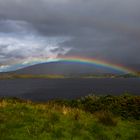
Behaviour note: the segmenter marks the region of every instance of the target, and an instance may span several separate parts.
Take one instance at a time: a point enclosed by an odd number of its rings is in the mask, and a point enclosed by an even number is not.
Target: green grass
[[[1,74],[0,76],[0,80],[5,79],[62,79],[66,77],[63,75],[56,75],[58,74],[49,75],[43,74],[45,75],[39,75],[25,74]]]
[[[78,99],[80,106],[74,107],[75,106],[69,103],[66,106],[66,100],[64,103],[56,101],[52,101],[45,103],[34,103],[30,101],[26,101],[18,99],[1,99],[0,102],[0,140],[140,140],[140,121],[134,117],[126,118],[120,115],[121,114],[117,115],[109,109],[104,110],[97,110],[95,111],[87,110],[82,106],[80,101]],[[102,97],[97,97],[93,101],[98,100]],[[121,96],[117,98],[122,98]],[[84,98],[87,100],[87,97]],[[81,99],[82,101],[85,99]],[[135,106],[132,107],[135,108]],[[91,104],[91,99],[90,102]]]
[[[66,78],[64,79],[69,78],[90,78],[88,79],[95,78],[99,78],[97,79],[102,78],[133,78],[131,77],[135,78],[133,77],[137,78],[140,77],[140,76],[139,72],[137,75],[129,74],[120,75],[114,74],[76,74],[78,75],[70,74],[66,75],[56,74],[24,74],[8,73],[1,73],[0,76],[0,80],[9,79],[62,79]]]

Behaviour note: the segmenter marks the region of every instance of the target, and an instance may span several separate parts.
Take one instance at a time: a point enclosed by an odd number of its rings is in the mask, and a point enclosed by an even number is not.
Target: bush
[[[107,111],[101,111],[96,113],[96,118],[97,116],[98,121],[104,125],[109,126],[116,126],[117,125],[117,121],[113,116],[111,112]]]

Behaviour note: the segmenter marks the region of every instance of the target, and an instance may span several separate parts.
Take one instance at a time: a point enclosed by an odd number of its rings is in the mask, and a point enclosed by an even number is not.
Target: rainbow
[[[68,56],[64,57],[60,57],[48,59],[49,58],[44,59],[38,58],[29,60],[27,64],[21,63],[16,64],[11,66],[9,70],[8,71],[20,69],[25,67],[41,63],[60,62],[58,61],[69,62],[79,63],[92,65],[97,66],[99,66],[111,69],[119,72],[123,72],[123,73],[127,74],[129,73],[134,75],[138,75],[137,72],[131,69],[126,67],[119,64],[115,64],[101,60],[100,60],[93,58],[78,57],[76,56],[77,57],[71,56]]]
[[[118,71],[128,74],[126,73],[130,73],[134,75],[137,75],[137,72],[129,68],[123,66],[119,64],[113,64],[102,60],[98,60],[93,58],[77,57],[60,57],[62,58],[58,58],[58,61],[70,62],[81,63],[95,65],[103,67],[105,67]]]

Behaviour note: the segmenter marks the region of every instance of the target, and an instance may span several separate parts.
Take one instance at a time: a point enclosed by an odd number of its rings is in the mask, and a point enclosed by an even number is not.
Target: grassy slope
[[[71,78],[127,78],[140,77],[140,76],[139,72],[136,77],[136,75],[129,74],[119,75],[115,74],[117,75],[113,74],[98,74],[100,75],[96,74],[98,75],[94,74],[87,74],[71,75],[63,75],[51,74],[53,75],[49,74],[38,75],[26,74],[9,74],[11,73],[3,74],[1,72],[0,76],[0,80],[3,79],[24,79],[37,78],[52,79],[56,79]]]
[[[139,135],[140,128],[140,123],[139,118],[135,118],[132,113],[131,114],[130,118],[125,118],[118,113],[120,115],[113,114],[113,111],[107,107],[102,109],[97,105],[99,104],[94,104],[94,108],[90,108],[90,105],[98,101],[99,103],[104,102],[101,104],[105,105],[104,101],[108,101],[111,97],[100,97],[88,96],[81,100],[69,101],[69,103],[65,103],[68,101],[53,101],[46,103],[33,103],[29,101],[25,101],[17,99],[1,99],[0,104],[0,140],[140,140],[140,133]],[[120,102],[125,99],[130,100],[130,99],[135,100],[131,107],[132,110],[137,111],[134,115],[139,114],[139,103],[140,99],[138,96],[133,98],[132,96],[122,96],[120,97],[112,97],[113,98],[117,98],[117,100],[121,100]],[[126,111],[124,107],[124,113],[128,114],[132,111],[127,110]],[[86,102],[89,106],[89,110],[86,110]],[[113,105],[114,101],[109,103]],[[124,105],[129,107],[130,105]],[[83,104],[83,106],[80,105]]]

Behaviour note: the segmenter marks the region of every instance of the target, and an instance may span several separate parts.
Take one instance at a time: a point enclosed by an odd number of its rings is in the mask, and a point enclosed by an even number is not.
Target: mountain
[[[86,64],[70,62],[58,61],[60,62],[53,62],[38,64],[31,66],[18,70],[14,71],[14,73],[19,74],[32,74],[36,75],[41,74],[53,74],[64,75],[68,75],[75,74],[73,75],[82,74],[96,74],[117,73],[117,72],[108,68],[106,68],[98,66]]]

